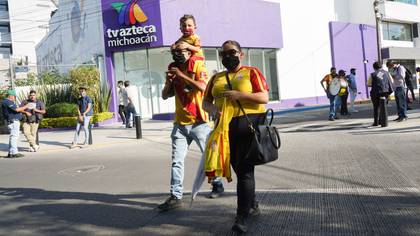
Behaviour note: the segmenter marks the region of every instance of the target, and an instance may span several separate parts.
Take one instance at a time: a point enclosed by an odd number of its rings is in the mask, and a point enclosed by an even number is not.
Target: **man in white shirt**
[[[398,118],[394,120],[398,122],[405,121],[408,119],[407,114],[407,104],[405,90],[405,77],[406,69],[402,66],[392,61],[388,61],[386,64],[392,77],[393,77],[393,87],[395,99],[397,107],[398,114]]]
[[[137,94],[136,90],[134,87],[130,86],[130,81],[125,81],[124,83],[125,89],[123,95],[123,100],[125,109],[126,127],[127,128],[132,128],[132,125],[130,124],[131,118],[131,114],[133,114],[133,118],[134,120],[134,116],[137,114],[136,111],[134,104],[134,100]]]
[[[124,98],[124,93],[125,89],[124,86],[124,82],[120,80],[117,84],[118,88],[117,87],[118,95],[118,101],[119,103],[118,112],[123,123],[124,126],[126,123],[125,113]]]

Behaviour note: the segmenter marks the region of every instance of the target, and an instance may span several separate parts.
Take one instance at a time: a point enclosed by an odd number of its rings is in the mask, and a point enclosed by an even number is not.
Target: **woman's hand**
[[[240,100],[242,97],[242,92],[235,90],[228,90],[223,93],[223,95],[232,101]]]

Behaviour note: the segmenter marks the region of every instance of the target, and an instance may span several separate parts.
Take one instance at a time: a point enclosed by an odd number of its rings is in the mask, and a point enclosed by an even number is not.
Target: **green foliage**
[[[48,71],[38,74],[38,75],[34,73],[28,73],[28,78],[26,79],[15,80],[15,86],[19,87],[24,86],[39,86],[46,85],[65,84],[70,82],[70,81],[69,77],[67,75],[61,74],[56,70],[51,70],[53,71]]]
[[[57,103],[73,103],[74,99],[71,94],[71,86],[68,84],[51,84],[53,85],[35,86],[30,86],[30,90],[35,90],[37,93],[37,99],[43,101],[46,107],[48,107]],[[28,98],[28,96],[29,90],[25,90],[20,92],[17,96],[17,101],[22,101]]]
[[[70,81],[72,85],[71,91],[73,97],[79,97],[79,87],[84,86],[88,87],[87,93],[89,97],[93,98],[94,106],[94,114],[108,111],[111,95],[111,91],[106,81],[102,83],[100,81],[100,72],[96,67],[92,66],[79,66],[79,67],[72,69],[69,74],[70,76]]]
[[[115,113],[109,112],[103,112],[101,113],[95,114],[92,119],[91,121],[92,123],[96,123],[100,122],[113,118],[114,114]]]
[[[73,117],[69,117],[49,118],[45,118],[41,121],[40,126],[40,128],[62,128],[75,127],[77,123],[77,117],[75,116]],[[113,117],[113,113],[111,112],[105,112],[103,113],[95,114],[91,120],[91,123],[96,123],[104,121]]]
[[[78,114],[77,109],[77,105],[73,103],[57,103],[47,107],[47,111],[46,116],[49,117],[55,118],[60,117],[68,117],[72,116],[76,117]]]
[[[77,117],[75,116],[73,117],[68,117],[50,118],[44,118],[41,122],[39,126],[39,128],[58,128],[75,127],[77,123]]]
[[[111,89],[110,89],[107,81],[106,81],[104,82],[103,82],[99,88],[100,88],[99,93],[96,93],[96,96],[98,97],[94,97],[95,104],[98,112],[107,112],[109,109],[111,94]]]

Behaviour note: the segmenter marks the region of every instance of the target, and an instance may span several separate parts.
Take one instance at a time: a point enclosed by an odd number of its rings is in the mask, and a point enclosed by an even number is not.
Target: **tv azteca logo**
[[[111,5],[118,15],[118,21],[120,25],[131,26],[131,27],[115,29],[107,29],[106,32],[108,39],[108,47],[113,47],[133,45],[150,43],[157,41],[157,36],[153,34],[156,33],[156,26],[154,25],[137,26],[138,23],[143,23],[147,22],[148,18],[142,9],[138,4],[139,0],[131,0],[126,3],[112,3]]]

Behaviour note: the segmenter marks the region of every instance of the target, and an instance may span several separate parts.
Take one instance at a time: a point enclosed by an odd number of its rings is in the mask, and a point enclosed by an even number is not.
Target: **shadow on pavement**
[[[6,211],[0,219],[0,234],[4,235],[19,232],[24,228],[30,229],[31,235],[83,235],[107,233],[117,235],[230,235],[230,227],[233,222],[235,194],[230,194],[223,199],[211,200],[200,198],[192,208],[185,208],[163,213],[155,211],[156,204],[149,203],[165,197],[165,194],[134,194],[116,195],[92,193],[47,191],[38,189],[12,188],[0,188],[0,196],[9,200],[1,200],[5,204],[21,204],[17,208]],[[356,189],[354,194],[340,193],[301,192],[292,190],[282,192],[258,192],[262,214],[259,218],[253,218],[249,224],[249,235],[417,235],[420,231],[420,196],[401,196],[394,193],[384,192],[380,194],[366,193],[358,193]],[[63,203],[64,200],[77,200]],[[230,199],[230,204],[225,202]]]

